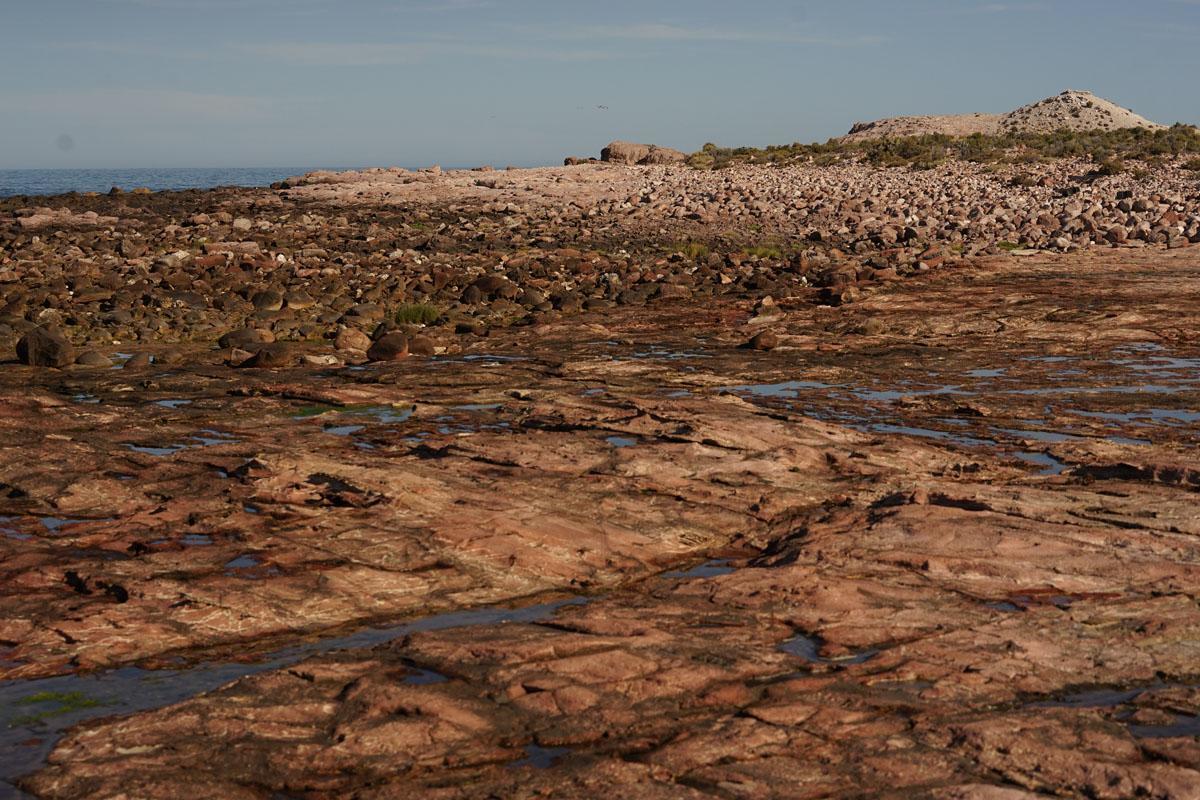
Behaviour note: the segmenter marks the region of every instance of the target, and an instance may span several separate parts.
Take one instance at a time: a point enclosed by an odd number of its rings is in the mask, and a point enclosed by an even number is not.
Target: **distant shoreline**
[[[78,168],[30,168],[0,169],[0,198],[23,197],[52,197],[73,193],[105,193],[116,187],[126,191],[142,188],[158,191],[206,190],[226,187],[241,188],[268,188],[272,183],[318,171],[346,172],[373,168],[378,165],[311,165],[307,166],[253,167],[125,168],[106,169]],[[465,166],[446,166],[445,170],[467,170],[478,165]],[[416,171],[421,167],[404,167]]]
[[[48,169],[0,169],[0,197],[50,197],[72,193],[109,192],[114,186],[126,191],[144,187],[154,191],[176,191],[196,189],[213,189],[225,186],[241,188],[264,188],[275,182],[318,169],[353,169],[346,167],[289,167],[285,167],[83,169],[60,168]]]

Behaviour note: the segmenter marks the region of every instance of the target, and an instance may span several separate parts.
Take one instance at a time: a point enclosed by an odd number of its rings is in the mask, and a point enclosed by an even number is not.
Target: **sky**
[[[255,166],[523,166],[558,163],[567,155],[597,155],[605,143],[618,138],[696,150],[705,143],[757,145],[820,141],[845,133],[853,122],[900,114],[1002,112],[1069,88],[1090,90],[1159,122],[1200,122],[1200,0],[1057,0],[998,2],[979,0],[455,0],[0,0],[0,169]]]

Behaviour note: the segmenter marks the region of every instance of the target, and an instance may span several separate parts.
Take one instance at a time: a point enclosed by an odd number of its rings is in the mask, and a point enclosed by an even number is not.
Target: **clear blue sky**
[[[1200,122],[1200,0],[1043,0],[1036,2],[969,0],[605,0],[601,3],[566,0],[0,0],[0,168],[182,166],[555,164],[565,155],[594,155],[611,138],[625,138],[693,149],[710,140],[726,145],[807,142],[842,134],[856,120],[908,113],[1001,112],[1068,88],[1089,89],[1155,120]]]

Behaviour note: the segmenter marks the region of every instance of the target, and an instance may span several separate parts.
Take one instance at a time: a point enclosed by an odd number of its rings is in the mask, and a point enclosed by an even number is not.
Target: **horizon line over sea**
[[[116,169],[48,168],[0,169],[0,198],[20,196],[56,196],[73,192],[82,193],[90,192],[105,193],[116,187],[126,191],[143,187],[157,192],[224,187],[257,188],[269,186],[273,183],[318,170],[344,171],[373,168],[379,166],[386,168],[397,165],[378,165],[334,166],[314,165],[310,166],[195,168],[120,168]],[[472,167],[449,166],[444,169],[468,169]],[[414,170],[421,168],[403,167]]]
[[[268,186],[272,183],[320,169],[347,170],[355,167],[314,167],[281,166],[275,167],[207,168],[145,168],[99,169],[62,168],[44,169],[0,169],[0,197],[29,196],[53,196],[76,192],[81,193],[92,192],[105,193],[116,187],[126,191],[144,187],[153,191],[199,189],[208,189],[224,186],[251,188]]]

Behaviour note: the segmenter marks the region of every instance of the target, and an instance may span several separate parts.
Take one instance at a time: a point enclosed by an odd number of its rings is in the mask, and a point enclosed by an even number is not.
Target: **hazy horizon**
[[[594,156],[609,139],[630,139],[694,150],[709,140],[729,146],[821,141],[843,134],[856,121],[905,114],[1002,112],[1069,88],[1087,89],[1160,123],[1200,121],[1200,102],[1192,84],[1200,66],[1200,0],[988,2],[846,0],[838,4],[760,0],[732,4],[703,0],[613,0],[600,6],[533,0],[42,0],[8,7],[0,41],[0,102],[8,113],[0,134],[0,169],[224,168],[333,164],[443,166],[554,164],[567,155]]]

